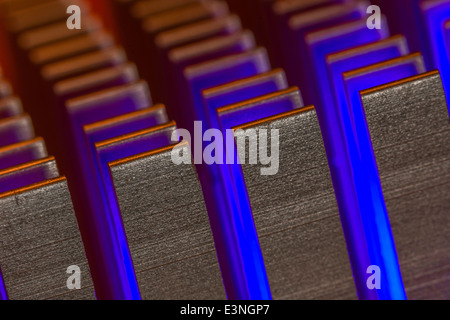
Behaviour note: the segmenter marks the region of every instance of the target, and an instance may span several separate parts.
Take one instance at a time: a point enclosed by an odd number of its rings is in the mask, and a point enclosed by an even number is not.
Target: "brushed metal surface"
[[[54,157],[48,157],[43,159],[30,162],[5,169],[0,171],[0,193],[8,192],[17,189],[51,179],[59,178],[59,173],[56,162]]]
[[[86,136],[90,142],[95,143],[93,142],[103,141],[111,138],[145,129],[156,125],[169,122],[164,105],[159,104],[151,107],[140,110],[104,120],[102,121],[86,125],[83,128]]]
[[[41,138],[38,138],[31,140],[7,146],[0,149],[0,170],[17,165],[31,161],[43,158],[48,156],[48,155],[44,140]]]
[[[450,124],[445,97],[440,77],[436,71],[425,74],[366,91],[361,93],[386,203],[407,295],[409,299],[450,299]]]
[[[262,165],[242,165],[243,172],[264,259],[272,293],[274,299],[355,299],[356,294],[344,238],[320,130],[315,110],[307,107],[238,127],[242,129],[270,129],[279,129],[279,173],[271,176],[262,176],[260,170]],[[245,155],[249,157],[249,147]]]
[[[41,184],[0,195],[0,266],[9,299],[15,300],[30,299],[95,299],[89,270],[65,178],[52,179]],[[81,270],[81,290],[68,290],[67,285],[67,280],[70,275],[66,273],[67,267],[77,265]]]
[[[258,74],[254,76],[238,80],[214,87],[203,90],[202,93],[203,99],[206,106],[214,110],[219,107],[249,99],[255,98],[263,93],[267,94],[267,93],[281,90],[289,88],[284,71],[281,69],[275,69],[268,72]]]
[[[168,105],[168,109],[172,108],[176,111],[177,117],[175,119],[180,127],[189,129],[192,125],[193,121],[204,117],[204,112],[200,106],[203,105],[202,96],[202,91],[212,87],[254,75],[260,73],[267,72],[271,69],[267,51],[261,47],[240,54],[232,55],[186,67],[183,72],[183,79],[179,83],[181,88],[186,87],[187,90],[182,90],[179,98],[184,95],[184,99],[180,99],[172,106]],[[180,104],[185,105],[190,101],[190,106],[184,110],[177,110],[176,105]],[[188,112],[185,110],[192,110],[196,112]]]
[[[82,126],[142,109],[147,108],[151,103],[150,93],[145,82],[139,82],[134,84],[117,87],[101,91],[69,100],[65,106],[66,122],[60,133],[64,133],[65,143],[61,146],[64,163],[63,171],[68,179],[69,186],[83,239],[90,246],[86,246],[86,251],[90,264],[92,277],[95,284],[98,296],[102,299],[124,298],[116,288],[115,284],[122,285],[120,274],[116,272],[116,264],[110,262],[108,250],[114,250],[114,244],[107,245],[105,250],[102,244],[110,233],[99,231],[105,228],[111,231],[103,221],[103,211],[97,204],[101,200],[93,173],[92,160],[92,150],[86,139]]]
[[[304,106],[303,100],[300,91],[297,87],[290,87],[290,88],[266,94],[255,98],[242,101],[232,104],[217,108],[215,111],[220,119],[221,128],[224,130],[243,123],[249,122],[276,115],[283,112],[289,111],[293,109],[299,108]]]
[[[224,299],[225,295],[207,214],[200,185],[193,165],[174,165],[171,159],[171,147],[110,164],[111,172],[133,261],[142,299]],[[190,152],[185,146],[182,152]]]

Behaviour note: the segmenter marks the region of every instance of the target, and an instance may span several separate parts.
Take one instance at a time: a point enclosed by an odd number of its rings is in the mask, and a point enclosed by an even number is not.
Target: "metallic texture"
[[[270,299],[270,292],[254,228],[247,229],[242,232],[236,233],[236,225],[233,221],[236,216],[236,204],[231,200],[235,191],[226,188],[220,181],[222,174],[219,170],[197,166],[199,177],[205,197],[207,209],[214,238],[224,283],[228,298],[233,299]],[[202,90],[269,71],[270,67],[266,51],[261,47],[241,54],[233,55],[187,67],[183,72],[186,83],[180,86],[188,86],[188,92],[184,92],[185,100],[179,100],[185,103],[189,103],[188,112],[178,113],[181,123],[177,123],[181,128],[193,129],[194,120],[202,120],[207,123],[208,114],[204,108]],[[193,143],[194,149],[200,147],[199,144]],[[246,252],[252,246],[255,250]]]
[[[122,227],[120,214],[114,194],[114,188],[109,173],[108,162],[131,156],[170,144],[171,135],[177,129],[173,123],[168,125],[155,127],[151,129],[135,132],[133,131],[146,124],[145,128],[149,128],[152,123],[159,124],[158,120],[161,115],[165,116],[164,107],[160,106],[147,109],[143,112],[137,112],[106,120],[89,126],[85,132],[88,143],[82,151],[85,155],[83,160],[85,164],[82,168],[91,179],[86,183],[88,190],[84,200],[91,205],[93,214],[98,222],[98,227],[95,228],[97,234],[100,239],[97,259],[100,254],[108,260],[108,270],[117,277],[114,281],[109,276],[114,297],[122,299],[140,299],[140,296],[124,231]],[[110,139],[103,142],[102,139]]]
[[[448,41],[447,36],[447,32],[443,26],[447,23],[450,17],[450,2],[446,0],[429,0],[427,1],[422,1],[419,5],[422,12],[423,23],[425,28],[426,37],[422,37],[428,41],[427,45],[430,51],[425,51],[425,60],[427,64],[428,70],[434,69],[438,69],[442,78],[442,82],[447,98],[447,104],[450,105],[450,65]]]
[[[0,232],[2,236],[0,244],[0,265],[4,283],[9,299],[15,300],[32,299],[95,299],[88,266],[79,232],[65,178],[56,178],[31,187],[20,189],[0,195]],[[81,270],[81,290],[68,290],[67,281],[70,275],[66,273],[68,266],[77,265]]]
[[[241,165],[248,191],[251,205],[272,293],[274,299],[355,299],[356,293],[344,239],[322,139],[316,113],[312,107],[306,107],[242,126],[235,129],[278,129],[280,145],[280,165],[278,174],[271,176],[262,176],[260,172],[262,165]],[[250,155],[247,147],[246,156]]]
[[[354,46],[381,39],[386,30],[368,30],[366,25],[365,12],[369,4],[367,1],[334,4],[293,15],[288,22],[289,28],[288,33],[280,38],[282,45],[282,66],[285,70],[290,83],[301,88],[307,104],[317,104],[321,101],[320,92],[327,77],[325,65],[325,58],[327,54]],[[329,94],[329,90],[326,86],[324,94]],[[300,59],[297,57],[305,57]]]
[[[339,210],[341,214],[341,220],[347,244],[355,280],[360,298],[376,299],[375,291],[368,291],[366,283],[367,277],[367,267],[371,264],[368,249],[365,243],[366,236],[361,225],[361,209],[368,206],[360,206],[352,177],[352,168],[349,156],[350,143],[351,136],[346,135],[346,128],[351,128],[350,117],[350,111],[347,107],[347,95],[344,80],[341,73],[378,63],[387,59],[392,59],[407,54],[408,50],[405,37],[398,35],[387,39],[355,47],[328,55],[326,61],[329,72],[329,85],[333,94],[326,96],[322,96],[323,104],[326,108],[325,117],[327,124],[321,126],[324,143],[329,161],[331,174]],[[365,293],[373,294],[371,297]],[[370,225],[374,227],[375,223]]]
[[[107,140],[95,143],[96,157],[94,174],[96,178],[96,184],[100,183],[99,191],[103,200],[102,210],[106,210],[108,219],[104,224],[108,225],[110,220],[113,222],[112,226],[106,229],[113,230],[114,243],[120,248],[121,253],[118,260],[120,264],[123,264],[128,271],[126,277],[128,282],[136,287],[134,290],[134,294],[140,297],[136,281],[135,274],[124,229],[122,225],[122,220],[118,203],[115,195],[114,186],[109,169],[109,163],[123,159],[136,156],[140,154],[152,151],[159,148],[166,147],[173,143],[171,140],[173,135],[178,137],[176,125],[173,121],[164,125],[155,126],[150,128]]]
[[[121,264],[115,263],[114,258],[118,256],[110,253],[118,248],[111,235],[111,220],[101,203],[102,199],[101,191],[98,187],[100,183],[92,165],[95,158],[92,145],[89,145],[82,126],[139,110],[144,109],[151,105],[151,98],[147,85],[143,81],[133,84],[116,87],[72,99],[65,103],[65,124],[64,131],[66,139],[63,146],[66,167],[64,172],[67,176],[70,189],[82,236],[86,246],[86,251],[90,264],[91,271],[97,294],[100,299],[129,299],[128,281],[124,280]]]
[[[369,260],[359,258],[356,263],[360,268],[353,268],[358,271],[357,282],[360,286],[357,292],[362,292],[361,297],[367,299],[407,299],[401,276],[400,268],[380,182],[375,162],[371,148],[370,136],[365,123],[363,107],[360,98],[359,92],[372,87],[418,74],[425,71],[422,55],[419,53],[400,57],[342,73],[347,96],[344,104],[338,107],[341,117],[348,150],[348,160],[351,164],[352,172],[351,176],[342,175],[349,187],[345,189],[348,193],[353,192],[357,198],[357,205],[347,206],[346,211],[341,211],[345,218],[343,225],[349,224],[350,228],[344,227],[346,235],[353,233],[359,235],[349,242],[352,249],[358,246],[363,247],[357,253],[360,258],[368,256]],[[381,277],[385,279],[384,286],[379,290],[369,290],[366,285],[367,275],[367,268],[371,265],[379,266],[381,273]],[[362,221],[360,225],[352,222]]]
[[[102,141],[134,132],[146,129],[156,125],[169,122],[164,105],[159,104],[154,106],[108,119],[83,126],[84,132],[90,143]]]
[[[235,126],[272,116],[304,106],[301,94],[297,87],[292,87],[287,89],[282,90],[266,94],[261,96],[218,108],[215,110],[220,120],[220,125],[222,130],[230,129]]]
[[[450,239],[449,235],[450,221],[450,125],[445,97],[439,73],[435,71],[362,92],[362,98],[385,199],[407,295],[409,299],[450,299]]]
[[[222,233],[227,236],[225,241],[219,238],[218,243],[225,242],[227,251],[233,253],[228,255],[228,259],[235,264],[233,272],[238,275],[240,270],[245,276],[245,280],[240,282],[241,287],[245,284],[247,292],[247,297],[240,291],[239,299],[271,299],[271,295],[262,253],[259,244],[258,237],[252,216],[252,212],[245,184],[242,175],[240,166],[237,162],[236,149],[230,154],[227,146],[222,146],[224,158],[223,164],[196,166],[202,182],[206,182],[204,189],[205,200],[209,214],[218,217],[220,228],[227,231]],[[229,138],[226,130],[238,125],[302,107],[303,102],[298,88],[295,87],[274,92],[258,97],[215,109],[208,105],[209,111],[208,119],[210,128],[221,128],[223,136]],[[226,164],[225,158],[235,160],[230,164]],[[239,278],[234,276],[233,280],[239,282]],[[204,177],[210,177],[209,181]]]
[[[164,87],[161,82],[161,76],[165,79],[166,68],[162,60],[167,54],[161,52],[156,44],[155,39],[160,33],[166,31],[203,21],[222,18],[229,14],[228,7],[224,1],[206,1],[208,2],[189,1],[192,3],[181,4],[174,2],[163,8],[154,14],[145,15],[133,20],[130,24],[136,27],[129,27],[123,32],[127,33],[140,34],[145,45],[145,53],[138,50],[132,50],[130,57],[132,61],[137,61],[137,65],[143,70],[142,74],[144,79],[148,81],[153,94],[158,100],[163,101],[170,107],[170,100],[171,96],[166,97],[163,91]],[[136,40],[130,40],[130,48],[141,48],[141,42]],[[158,58],[148,60],[147,53]],[[178,121],[180,119],[174,118],[169,107],[169,115]],[[178,84],[171,83],[170,87],[178,87]]]
[[[236,16],[232,15],[228,15],[220,18],[209,19],[182,26],[159,33],[155,36],[153,49],[153,55],[155,58],[150,61],[149,71],[151,71],[150,75],[157,80],[166,78],[167,71],[172,69],[172,65],[165,66],[164,64],[168,64],[167,60],[169,55],[169,50],[188,45],[201,41],[221,36],[228,36],[238,33],[241,29],[240,19]],[[164,88],[161,83],[161,88],[157,90],[164,94],[163,90]],[[162,101],[167,101],[167,97],[161,97]],[[205,56],[204,49],[196,51],[201,51]],[[173,83],[169,83],[169,87],[173,87]],[[152,92],[156,91],[152,86]],[[185,64],[188,60],[184,59]]]
[[[208,61],[187,67],[183,72],[184,77],[188,84],[189,88],[189,92],[185,93],[191,100],[189,107],[193,112],[186,113],[179,110],[180,115],[180,119],[176,119],[179,126],[186,128],[191,128],[193,119],[200,120],[206,120],[203,108],[203,102],[202,91],[209,88],[255,75],[261,73],[270,71],[270,64],[267,52],[264,48],[259,47],[244,53],[243,53],[220,58],[212,61]],[[182,115],[186,119],[181,119]]]
[[[365,18],[360,20],[343,24],[338,27],[333,27],[309,33],[305,37],[305,43],[310,53],[310,59],[303,62],[304,66],[302,70],[306,71],[311,77],[313,81],[308,82],[306,87],[311,94],[310,98],[316,105],[320,122],[323,122],[322,118],[325,117],[327,105],[326,102],[333,98],[332,88],[330,86],[329,74],[326,62],[326,57],[330,54],[343,50],[377,41],[383,40],[389,36],[389,30],[385,28],[371,30],[367,28],[367,23]],[[362,1],[360,5],[365,11],[367,7]],[[309,102],[305,93],[305,102]],[[302,88],[303,93],[305,89]]]
[[[34,161],[6,169],[0,171],[0,193],[8,192],[17,189],[47,180],[59,177],[59,172],[54,157],[49,157],[43,159]]]
[[[397,35],[392,37],[382,40],[341,51],[331,54],[326,57],[326,61],[329,72],[329,86],[333,94],[322,97],[323,103],[326,107],[327,113],[336,106],[341,107],[346,105],[346,94],[345,85],[342,73],[368,66],[409,54],[408,46],[405,38],[401,35]]]
[[[41,138],[35,138],[37,139],[30,140],[0,148],[0,170],[15,166],[24,163],[43,158],[48,156],[47,151],[44,140]]]
[[[202,94],[205,106],[209,111],[214,113],[217,108],[250,99],[269,93],[289,88],[284,71],[281,69],[276,69],[271,71],[231,82],[218,86],[204,90]]]
[[[255,42],[253,32],[247,30],[240,31],[231,35],[214,37],[176,48],[169,51],[166,56],[163,63],[163,72],[164,76],[160,80],[166,90],[162,90],[166,101],[173,100],[172,88],[174,84],[184,85],[183,71],[185,67],[190,66],[207,61],[215,61],[218,59],[229,56],[233,54],[238,54],[246,52],[255,48]],[[175,107],[183,100],[179,99],[172,102]]]
[[[142,299],[224,299],[225,295],[201,188],[193,166],[189,165],[175,165],[171,159],[172,146],[159,150],[110,164],[111,172],[134,265]],[[191,152],[185,144],[181,152]]]

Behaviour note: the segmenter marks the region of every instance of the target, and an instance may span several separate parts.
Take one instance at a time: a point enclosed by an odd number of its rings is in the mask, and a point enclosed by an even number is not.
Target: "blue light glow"
[[[325,56],[321,57],[311,51],[310,45],[306,39],[310,33],[320,30],[327,30],[327,37],[335,33],[336,30],[346,23],[360,21],[366,16],[367,2],[359,3],[339,4],[333,9],[327,8],[323,8],[317,13],[318,19],[309,19],[310,12],[303,12],[298,15],[293,14],[288,23],[289,27],[289,32],[280,36],[283,50],[279,50],[282,57],[281,62],[286,72],[290,83],[297,86],[301,89],[306,105],[312,104],[317,105],[316,87],[317,83],[312,77],[321,69],[316,69],[317,65],[313,62],[315,57],[322,66],[325,62]],[[364,19],[364,25],[366,28],[363,33],[365,37],[360,36],[355,38],[333,44],[336,48],[331,48],[326,52],[330,53],[356,45],[360,43],[364,43],[376,40],[371,35],[378,35],[378,32],[369,32]]]
[[[197,171],[201,182],[213,234],[220,267],[227,295],[231,299],[251,299],[256,300],[271,299],[271,294],[257,235],[252,216],[248,211],[248,201],[241,202],[239,196],[243,191],[237,189],[230,176],[229,172],[225,166],[217,165],[197,165]],[[185,74],[189,86],[191,109],[194,113],[193,117],[187,118],[187,128],[191,128],[193,119],[203,121],[203,130],[207,129],[210,124],[217,128],[210,122],[216,120],[209,117],[204,108],[202,90],[259,74],[270,70],[270,65],[265,54],[256,54],[250,52],[230,60],[222,66],[217,60],[215,66],[210,69],[199,69],[192,73],[192,66]]]
[[[66,151],[66,156],[70,159],[71,167],[67,175],[70,189],[76,208],[77,213],[82,212],[84,216],[78,217],[80,226],[86,231],[95,235],[90,234],[90,238],[96,241],[90,241],[87,245],[91,247],[97,260],[94,265],[97,269],[101,264],[108,266],[96,271],[101,273],[100,286],[109,296],[119,300],[140,299],[140,295],[135,281],[129,269],[130,265],[126,263],[127,258],[123,256],[123,251],[117,236],[113,218],[109,213],[104,189],[102,187],[102,181],[95,163],[95,151],[87,138],[83,129],[85,125],[122,115],[147,107],[144,103],[131,94],[127,94],[113,101],[98,102],[94,105],[82,108],[71,108],[71,104],[67,105],[66,121],[69,125],[65,130],[68,139],[66,143],[71,146]]]
[[[251,78],[247,78],[247,80],[244,84],[234,87],[232,82],[230,85],[230,89],[226,90],[223,88],[214,92],[210,92],[207,96],[203,94],[204,104],[207,109],[208,116],[216,116],[215,110],[218,108],[261,96],[270,93],[284,89],[287,89],[288,85],[283,73],[281,72],[271,75],[267,75],[262,79],[263,75],[259,75]]]
[[[342,74],[355,68],[359,68],[401,56],[409,53],[404,37],[394,37],[387,40],[373,43],[357,49],[351,49],[327,56],[327,60],[330,83],[334,97],[333,101],[327,99],[325,103],[327,116],[330,120],[334,119],[337,128],[332,134],[328,136],[330,140],[328,148],[329,156],[332,160],[330,166],[335,172],[335,190],[340,210],[342,223],[344,230],[350,230],[346,234],[346,239],[353,270],[357,290],[361,298],[378,298],[370,295],[365,284],[367,266],[371,263],[366,242],[360,240],[366,237],[362,227],[361,211],[356,193],[348,150],[357,148],[354,140],[345,136],[345,127],[351,128],[350,115],[348,114],[346,89]]]
[[[450,60],[449,56],[450,50],[450,46],[446,45],[446,35],[448,38],[449,31],[445,32],[445,24],[450,18],[450,1],[432,1],[430,2],[424,2],[421,6],[423,14],[426,31],[428,36],[428,40],[431,50],[431,57],[427,57],[430,61],[430,65],[427,65],[429,71],[432,69],[438,69],[440,73],[447,100],[447,104],[450,112]]]
[[[20,171],[10,172],[0,175],[0,194],[7,192],[37,183],[42,182],[49,179],[49,174],[48,169],[49,168],[37,165],[25,169]]]
[[[303,105],[295,105],[300,99],[291,99],[291,97],[278,97],[270,102],[264,101],[258,104],[251,105],[228,112],[219,113],[219,120],[221,129],[224,135],[227,129],[246,123],[257,120],[301,107]],[[241,241],[256,241],[257,235],[247,189],[242,172],[241,167],[236,161],[237,157],[237,149],[234,145],[234,164],[225,164],[219,166],[226,177],[223,184],[230,186],[231,182],[237,193],[239,206],[241,213],[240,217],[242,225],[238,225],[243,233],[247,229],[246,233],[254,232],[254,236],[247,240],[242,237]],[[252,251],[242,251],[250,257],[254,257],[255,260],[264,260],[259,249],[259,243],[255,243],[251,246],[241,242],[241,248]],[[253,269],[248,268],[246,272],[254,272],[257,277],[259,283],[264,283],[266,279],[265,271],[262,264],[261,269]],[[254,283],[256,286],[258,283]]]
[[[227,112],[221,112],[219,115],[221,127],[223,131],[247,123],[269,117],[298,108],[303,106],[303,103],[296,105],[295,103],[302,100],[298,95],[298,100],[292,99],[289,97],[284,97],[281,99],[278,97],[269,102],[264,101],[263,103],[259,103],[251,106],[247,106]]]
[[[344,127],[349,124],[343,118],[341,109],[335,107],[333,92],[333,85],[341,80],[335,78],[341,76],[342,69],[351,68],[352,63],[364,64],[363,60],[354,55],[349,57],[350,61],[333,65],[333,69],[328,69],[327,63],[327,57],[331,54],[386,38],[390,34],[385,26],[380,30],[368,30],[364,19],[356,22],[348,23],[337,28],[310,33],[307,37],[307,42],[309,49],[309,55],[314,72],[310,76],[316,88],[313,95],[315,100],[317,114],[321,128],[329,165],[345,238],[348,248],[351,265],[359,298],[364,299],[379,299],[376,291],[368,289],[366,285],[366,271],[371,262],[361,215],[361,207],[358,201],[348,149],[353,140],[347,138]],[[377,57],[376,53],[372,55],[369,50],[367,58]],[[387,26],[385,21],[381,24]]]
[[[129,113],[127,121],[113,121],[107,126],[90,127],[89,130],[84,130],[87,143],[86,148],[89,148],[90,152],[86,152],[85,160],[90,163],[92,178],[91,187],[97,189],[97,196],[96,200],[99,204],[96,213],[104,212],[103,216],[108,217],[108,225],[106,225],[112,236],[117,238],[115,239],[117,248],[109,248],[110,259],[123,267],[118,267],[122,274],[120,276],[123,282],[122,288],[129,288],[127,289],[119,289],[125,292],[120,293],[123,299],[131,299],[136,300],[140,299],[139,289],[137,283],[124,231],[122,227],[120,213],[114,206],[112,210],[107,200],[109,195],[114,193],[113,187],[109,179],[106,183],[102,176],[96,158],[96,154],[95,143],[133,132],[137,130],[144,129],[159,124],[160,121],[158,113],[148,112],[143,113],[141,111],[134,113]],[[134,114],[139,116],[133,117]]]
[[[423,61],[412,58],[397,59],[383,65],[377,65],[363,72],[354,71],[352,75],[344,76],[344,80],[348,99],[347,104],[348,112],[342,112],[344,117],[351,117],[344,120],[346,124],[345,128],[347,137],[355,137],[356,143],[349,144],[349,152],[353,170],[357,196],[360,204],[362,220],[371,263],[380,267],[382,277],[386,279],[385,284],[378,292],[379,299],[406,299],[399,266],[388,215],[384,200],[376,162],[371,143],[370,134],[365,119],[364,111],[359,93],[360,91],[418,74],[425,71]]]
[[[0,268],[0,300],[8,300],[8,297],[5,285],[3,279],[2,273]]]
[[[127,281],[130,288],[130,299],[140,299],[139,291],[131,256],[129,249],[118,203],[116,198],[112,179],[109,170],[108,162],[132,156],[158,148],[166,146],[170,144],[171,133],[157,131],[151,134],[144,134],[135,139],[123,140],[113,143],[109,146],[102,147],[97,149],[97,160],[95,165],[97,180],[100,184],[100,190],[102,190],[103,207],[109,209],[110,227],[114,229],[113,233],[116,238],[118,246],[120,249],[120,255],[114,259],[121,263],[125,269],[126,275],[122,275],[123,281]]]

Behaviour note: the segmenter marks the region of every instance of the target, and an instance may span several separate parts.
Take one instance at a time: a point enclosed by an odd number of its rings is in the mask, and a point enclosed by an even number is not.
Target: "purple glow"
[[[271,299],[271,294],[255,228],[252,222],[252,217],[242,211],[238,196],[238,191],[230,180],[229,173],[218,166],[198,165],[197,170],[202,187],[223,280],[228,299]],[[200,120],[204,123],[203,128],[207,130],[210,120],[204,109],[202,91],[209,88],[270,71],[270,66],[266,53],[260,49],[244,53],[186,68],[184,74],[187,81],[189,97],[186,101],[191,105],[187,110],[192,114],[186,114],[181,126],[192,130],[193,120]]]
[[[348,101],[346,106],[348,110],[342,113],[344,118],[346,137],[357,142],[349,143],[349,153],[354,175],[354,186],[361,210],[359,214],[362,219],[365,235],[365,239],[359,239],[366,242],[371,264],[379,266],[383,278],[386,279],[384,287],[377,291],[380,299],[406,299],[399,265],[383,195],[375,157],[373,152],[369,133],[365,119],[364,111],[359,94],[360,91],[418,74],[426,70],[420,58],[413,56],[393,60],[360,72],[354,71],[354,74],[344,75],[344,79]]]

